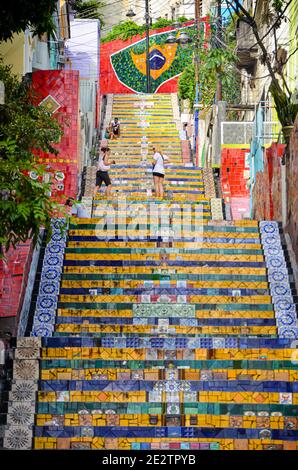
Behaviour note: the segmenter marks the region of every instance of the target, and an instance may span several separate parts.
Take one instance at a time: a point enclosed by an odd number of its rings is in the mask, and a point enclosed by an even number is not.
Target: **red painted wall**
[[[79,115],[79,71],[52,70],[54,71],[40,71],[34,72],[32,76],[33,82],[33,87],[37,95],[38,104],[50,94],[60,105],[59,109],[53,114],[62,126],[63,131],[63,135],[59,143],[54,146],[59,152],[58,156],[41,151],[35,151],[39,163],[45,163],[50,167],[46,170],[52,175],[52,196],[56,199],[68,197],[76,197],[78,189],[78,169],[80,164],[79,143],[80,124]],[[60,171],[64,173],[65,178],[61,183],[55,179],[55,171]]]
[[[16,317],[20,311],[26,287],[32,256],[32,244],[30,240],[25,243],[21,243],[14,249],[10,249],[5,255],[6,260],[0,259],[0,317]]]
[[[110,60],[110,55],[120,50],[137,42],[145,37],[145,33],[142,35],[138,35],[133,38],[126,41],[116,40],[106,43],[101,44],[100,55],[100,90],[101,94],[115,93],[116,94],[133,94],[134,92],[119,81],[112,67]],[[177,91],[179,77],[176,77],[159,86],[158,93],[176,93]],[[172,26],[150,31],[149,36],[171,30],[174,30]],[[206,34],[210,32],[209,18],[205,17],[200,19],[200,21],[206,23]],[[189,21],[183,25],[186,26],[194,23],[194,21]]]
[[[244,171],[250,168],[245,166],[245,154],[249,149],[227,148],[222,149],[221,166],[221,187],[223,196],[226,200],[227,197],[243,197],[249,196],[249,188],[247,188],[246,180],[244,177]]]
[[[249,167],[245,166],[245,155],[249,149],[227,148],[222,149],[221,168],[221,186],[222,196],[225,202],[230,204],[232,220],[240,220],[249,216],[250,208],[250,192],[247,186],[247,180],[244,176],[246,171],[249,171]]]
[[[50,94],[61,106],[54,114],[62,125],[64,133],[60,143],[55,146],[60,152],[58,156],[40,151],[34,151],[40,163],[46,163],[49,167],[48,172],[52,174],[52,194],[54,198],[58,199],[70,196],[76,197],[79,159],[79,73],[75,71],[38,71],[33,73],[33,87],[36,93],[36,105]],[[29,239],[26,243],[20,243],[16,249],[11,249],[5,254],[6,260],[0,260],[0,317],[17,317],[20,311],[26,287],[32,256],[32,244]],[[61,171],[65,174],[64,185],[63,189],[59,189],[59,183],[55,178],[55,171]]]

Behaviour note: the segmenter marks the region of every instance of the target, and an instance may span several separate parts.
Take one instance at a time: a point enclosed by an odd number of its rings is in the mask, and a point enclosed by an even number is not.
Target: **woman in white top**
[[[163,197],[164,193],[163,183],[164,181],[165,172],[164,161],[169,159],[168,158],[168,157],[162,154],[161,150],[156,148],[157,147],[153,147],[153,151],[155,152],[153,156],[153,176],[156,196],[159,197]]]
[[[107,188],[106,189],[106,196],[108,197],[110,196],[112,184],[108,173],[111,164],[115,164],[114,160],[110,162],[109,160],[110,150],[108,147],[102,147],[101,150],[102,154],[99,159],[96,175],[96,185],[94,193],[94,197],[96,197],[96,195],[103,182],[104,182]]]

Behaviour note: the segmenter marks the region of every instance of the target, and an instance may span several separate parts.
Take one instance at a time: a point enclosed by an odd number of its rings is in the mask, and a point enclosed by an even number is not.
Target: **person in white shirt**
[[[103,182],[105,183],[106,187],[106,196],[109,197],[111,193],[112,184],[108,173],[108,170],[110,170],[110,166],[111,164],[115,164],[115,160],[111,161],[109,160],[110,150],[108,147],[102,147],[101,150],[101,154],[99,158],[96,175],[96,185],[94,193],[94,197],[96,197],[96,195]]]
[[[164,184],[165,171],[164,162],[169,159],[168,158],[167,156],[162,154],[161,149],[157,149],[156,147],[153,147],[154,154],[153,157],[153,164],[152,162],[153,170],[153,176],[156,196],[159,197],[163,197],[164,193],[163,182]]]

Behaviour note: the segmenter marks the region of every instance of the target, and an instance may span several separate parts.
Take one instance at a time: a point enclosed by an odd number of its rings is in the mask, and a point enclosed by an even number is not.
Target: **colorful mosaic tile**
[[[37,306],[34,317],[32,333],[32,336],[42,337],[45,336],[51,336],[54,330],[54,326],[56,314],[57,303],[60,286],[60,281],[63,264],[64,251],[66,243],[65,220],[63,219],[53,219],[51,223],[52,229],[52,234],[51,239],[47,245],[45,251],[41,279],[37,301]]]
[[[117,95],[109,98],[108,116],[119,116],[122,129],[122,138],[108,142],[117,163],[111,170],[114,191],[107,201],[100,192],[92,202],[94,186],[94,168],[88,170],[88,186],[84,201],[92,211],[88,219],[71,218],[67,241],[59,230],[55,230],[48,248],[33,327],[34,335],[43,336],[41,344],[19,342],[15,356],[15,375],[9,397],[12,402],[9,414],[10,426],[19,427],[32,420],[32,404],[37,396],[33,434],[34,449],[217,450],[297,450],[298,373],[294,345],[296,314],[277,224],[247,220],[233,221],[222,220],[221,201],[216,199],[212,169],[199,169],[182,160],[182,149],[173,106],[177,104],[172,95]],[[166,200],[156,199],[152,190],[151,145],[160,145],[171,161],[166,171]],[[156,220],[169,214],[171,230],[165,231],[155,219],[150,231],[148,216],[151,202],[155,203],[152,213]],[[190,214],[183,234],[173,231],[182,205]],[[22,433],[22,443],[13,440],[7,428],[6,445],[11,448],[30,444]],[[139,238],[134,238],[132,228],[124,230],[125,225],[137,220],[140,226]],[[114,233],[103,224],[118,212]],[[197,216],[201,229],[192,230]],[[39,360],[39,368],[29,367]]]
[[[286,337],[296,339],[298,338],[297,318],[297,314],[288,278],[287,267],[279,233],[278,223],[270,221],[262,221],[260,224],[261,239],[263,244],[266,265],[268,270],[270,285],[270,290],[275,311],[278,330],[280,337]]]

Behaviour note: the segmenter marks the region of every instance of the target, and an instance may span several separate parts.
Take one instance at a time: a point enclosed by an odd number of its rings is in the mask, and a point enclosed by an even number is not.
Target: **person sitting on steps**
[[[120,123],[117,117],[115,117],[115,118],[111,123],[111,140],[118,139],[120,136]]]
[[[69,197],[65,203],[66,208],[68,213],[73,217],[75,216],[79,218],[89,218],[89,214],[87,209],[85,205],[81,202],[75,201],[75,199],[71,197]]]

